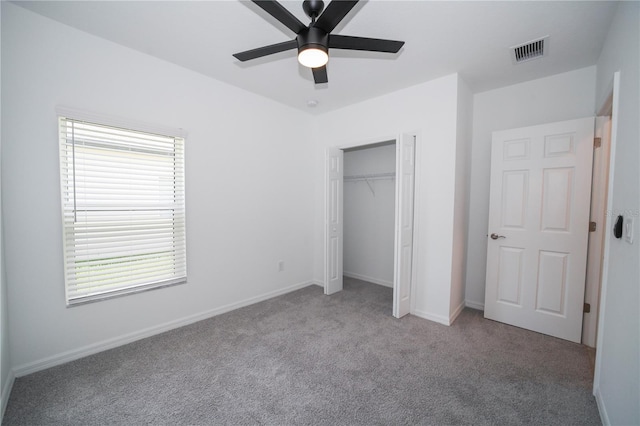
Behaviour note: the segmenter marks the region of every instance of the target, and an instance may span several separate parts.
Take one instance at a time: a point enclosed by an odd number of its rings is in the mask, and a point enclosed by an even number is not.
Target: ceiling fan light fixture
[[[299,49],[298,58],[299,63],[304,66],[310,68],[318,68],[323,66],[327,64],[328,60],[328,49],[321,45],[308,45]]]
[[[277,0],[250,0],[258,7],[296,34],[295,39],[233,54],[234,57],[242,62],[293,49],[297,47],[298,51],[298,60],[301,65],[312,69],[314,84],[324,84],[328,82],[327,69],[326,65],[329,58],[328,49],[358,50],[363,51],[397,53],[405,43],[401,41],[339,35],[331,33],[357,4],[360,0],[332,0],[325,10],[323,0],[304,0],[302,6],[305,13],[312,21],[307,25],[303,23]]]

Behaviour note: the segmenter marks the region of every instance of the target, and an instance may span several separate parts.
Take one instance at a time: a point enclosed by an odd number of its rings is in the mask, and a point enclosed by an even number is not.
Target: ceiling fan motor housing
[[[298,34],[297,38],[298,48],[298,52],[310,48],[316,48],[328,52],[329,34],[323,30],[315,27],[311,26]]]

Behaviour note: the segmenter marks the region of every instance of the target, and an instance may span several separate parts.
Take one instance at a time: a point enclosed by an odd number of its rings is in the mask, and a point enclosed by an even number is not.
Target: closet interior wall
[[[394,141],[348,149],[344,153],[344,275],[393,288],[394,258],[394,246],[396,146]]]

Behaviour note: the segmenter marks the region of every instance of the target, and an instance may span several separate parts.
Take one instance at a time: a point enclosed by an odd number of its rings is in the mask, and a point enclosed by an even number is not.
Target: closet
[[[343,248],[344,276],[354,278],[393,288],[394,262],[395,198],[396,152],[395,141],[388,141],[344,150],[344,211],[344,244]]]

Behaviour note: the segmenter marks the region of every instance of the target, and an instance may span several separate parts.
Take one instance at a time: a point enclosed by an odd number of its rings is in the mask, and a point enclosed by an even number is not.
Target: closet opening
[[[414,249],[413,244],[414,222],[414,192],[416,168],[415,160],[418,135],[414,133],[403,133],[394,139],[385,139],[381,142],[326,148],[325,177],[324,266],[324,291],[327,296],[343,290],[343,278],[366,281],[375,285],[392,287],[392,315],[398,319],[411,312],[411,293],[414,282]],[[345,241],[345,225],[349,240]],[[348,252],[343,256],[345,245]]]
[[[343,274],[345,286],[360,288],[368,287],[368,296],[383,306],[390,313],[392,309],[393,299],[395,220],[396,176],[396,140],[344,149],[343,206],[344,239],[343,246]]]

